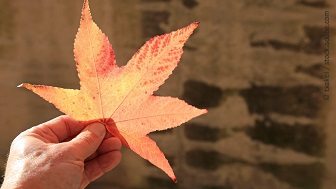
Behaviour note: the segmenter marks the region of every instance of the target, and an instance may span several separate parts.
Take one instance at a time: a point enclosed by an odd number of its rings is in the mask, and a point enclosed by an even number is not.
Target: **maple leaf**
[[[176,182],[176,178],[167,160],[154,141],[147,136],[151,132],[175,127],[195,117],[207,112],[207,110],[200,110],[176,98],[153,96],[153,92],[167,79],[177,65],[183,52],[182,47],[199,23],[193,23],[188,26],[168,34],[154,37],[145,43],[133,56],[126,66],[118,67],[116,63],[113,49],[107,38],[93,21],[89,7],[88,0],[84,0],[80,24],[74,45],[75,60],[80,80],[80,90],[60,88],[56,87],[23,83],[18,87],[24,87],[32,91],[54,105],[61,111],[79,121],[98,121],[104,124],[109,132],[120,139],[123,144],[162,170]]]

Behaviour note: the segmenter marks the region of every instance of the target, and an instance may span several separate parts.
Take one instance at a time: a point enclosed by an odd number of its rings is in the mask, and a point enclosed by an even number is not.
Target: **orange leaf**
[[[59,110],[80,121],[98,121],[103,123],[111,134],[119,138],[123,144],[164,171],[176,182],[176,179],[172,169],[164,155],[157,146],[155,142],[148,137],[147,134],[154,131],[176,127],[185,122],[195,117],[207,112],[207,110],[200,110],[176,98],[168,97],[158,97],[152,95],[164,82],[169,76],[177,65],[183,52],[182,48],[187,39],[198,25],[198,23],[193,23],[188,26],[168,34],[157,36],[149,40],[131,59],[125,67],[117,67],[114,54],[112,47],[107,38],[93,21],[91,15],[88,3],[88,0],[84,0],[82,15],[79,28],[74,45],[74,51],[77,69],[80,80],[80,90],[60,88],[49,86],[25,84],[21,84],[20,87],[24,87],[32,91],[56,106]]]

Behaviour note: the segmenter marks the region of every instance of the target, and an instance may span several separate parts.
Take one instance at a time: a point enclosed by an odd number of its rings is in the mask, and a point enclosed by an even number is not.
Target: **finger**
[[[97,150],[103,140],[106,133],[106,130],[104,126],[100,123],[93,123],[86,127],[83,131],[70,141],[66,143],[70,149],[75,151],[75,153],[79,159],[83,161]]]
[[[87,125],[86,123],[77,121],[66,115],[62,115],[49,121],[34,127],[31,130],[31,132],[37,134],[46,139],[50,142],[57,143],[58,143],[65,140],[65,139],[70,138],[76,135],[82,131],[86,126]]]
[[[103,141],[95,153],[90,156],[85,160],[88,161],[89,161],[97,157],[98,156],[111,151],[120,150],[120,149],[122,145],[121,141],[117,138],[116,137],[112,137],[110,138],[104,139]]]
[[[97,150],[98,155],[103,154],[107,152],[116,150],[120,150],[120,149],[122,145],[121,141],[118,138],[114,137],[110,137],[112,138],[105,139],[102,143]]]
[[[84,174],[86,179],[88,183],[98,178],[108,171],[114,168],[120,163],[121,159],[122,156],[120,151],[118,150],[114,150],[116,151],[111,151],[107,153],[101,155],[85,163]]]
[[[105,140],[107,138],[115,137],[109,132],[107,132],[105,136]]]

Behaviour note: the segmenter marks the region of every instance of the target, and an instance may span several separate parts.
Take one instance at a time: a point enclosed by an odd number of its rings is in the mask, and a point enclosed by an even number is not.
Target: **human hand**
[[[99,123],[93,123],[89,125],[72,119],[68,116],[60,116],[43,124],[33,127],[23,132],[15,138],[12,143],[7,163],[4,181],[1,189],[30,188],[38,189],[41,188],[62,188],[73,189],[84,188],[91,182],[103,175],[106,172],[114,168],[121,161],[121,152],[120,154],[121,143],[119,139],[106,132],[105,127]]]

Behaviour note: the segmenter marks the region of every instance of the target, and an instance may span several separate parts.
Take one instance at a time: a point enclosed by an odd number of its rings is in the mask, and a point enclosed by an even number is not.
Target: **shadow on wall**
[[[303,153],[315,157],[323,157],[325,148],[325,136],[322,130],[315,125],[309,124],[298,124],[300,123],[288,124],[274,120],[268,114],[275,113],[285,115],[297,116],[316,117],[320,108],[320,97],[322,93],[321,88],[314,86],[301,86],[285,88],[279,87],[259,87],[252,84],[251,88],[239,90],[234,89],[222,90],[218,87],[207,84],[203,82],[193,80],[189,80],[184,85],[183,99],[187,102],[195,106],[203,108],[215,108],[221,105],[222,100],[234,95],[238,95],[245,99],[249,112],[263,118],[256,120],[253,126],[247,126],[243,128],[230,130],[224,126],[220,128],[204,124],[194,123],[186,123],[184,127],[185,135],[189,140],[210,143],[215,143],[223,139],[231,137],[233,132],[243,132],[253,140],[262,144],[274,146],[274,148],[289,149],[299,153]],[[190,166],[200,170],[211,171],[219,170],[223,166],[237,164],[249,167],[253,166],[266,172],[270,173],[278,179],[289,184],[294,187],[305,189],[315,189],[320,188],[324,177],[325,169],[324,165],[318,162],[310,164],[296,164],[260,163],[254,164],[238,158],[222,154],[215,150],[200,149],[189,150],[186,154],[186,163]],[[234,188],[234,185],[227,184],[224,186],[218,186],[218,188]]]

